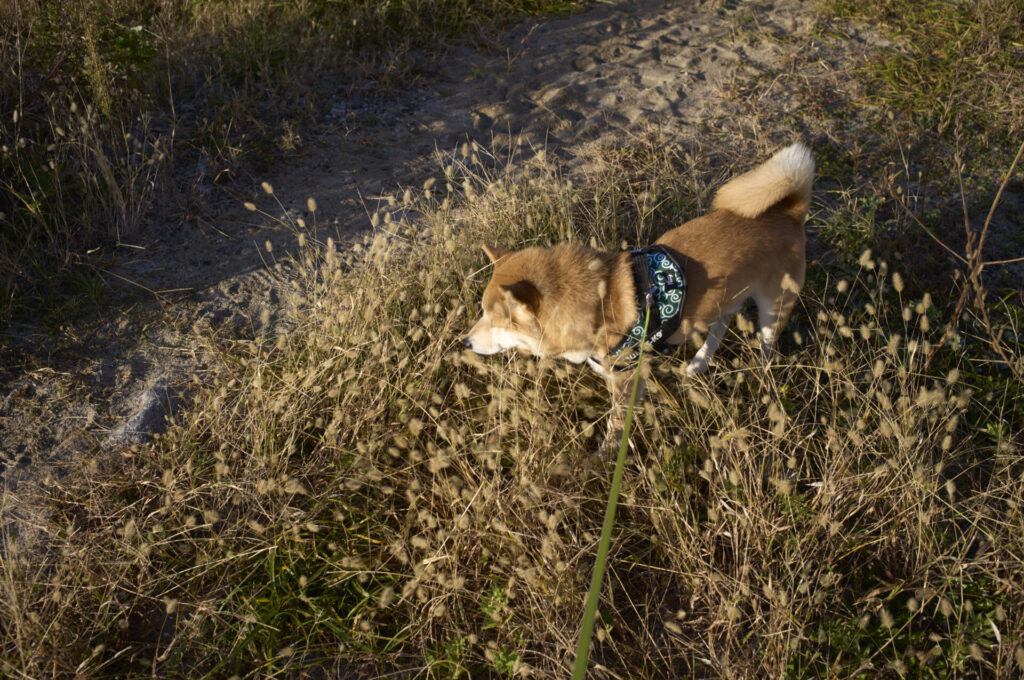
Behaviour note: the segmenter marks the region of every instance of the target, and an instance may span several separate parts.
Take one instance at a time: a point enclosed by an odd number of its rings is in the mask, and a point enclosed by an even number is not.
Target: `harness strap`
[[[653,298],[655,289],[650,274],[650,269],[645,252],[641,250],[631,251],[634,280],[636,287],[636,297],[639,304],[639,310],[642,318],[647,309],[652,307],[654,302]],[[660,324],[660,315],[658,318]]]
[[[683,268],[669,249],[660,245],[630,251],[632,262],[638,312],[638,322],[608,354],[629,366],[635,365],[639,353],[638,348],[643,332],[643,321],[650,310],[650,324],[647,329],[646,339],[655,352],[665,354],[670,347],[668,340],[680,326],[687,285]]]

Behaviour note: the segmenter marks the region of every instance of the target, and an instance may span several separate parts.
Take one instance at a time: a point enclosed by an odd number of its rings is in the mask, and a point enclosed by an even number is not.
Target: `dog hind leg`
[[[774,354],[774,346],[798,298],[797,294],[780,288],[774,297],[763,295],[755,295],[755,300],[758,310],[758,323],[760,335],[762,358],[766,363],[770,361]]]

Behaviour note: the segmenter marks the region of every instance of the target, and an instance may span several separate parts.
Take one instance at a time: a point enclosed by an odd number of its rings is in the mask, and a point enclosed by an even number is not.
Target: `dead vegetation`
[[[487,359],[462,353],[457,338],[467,328],[487,275],[481,241],[509,247],[571,239],[610,249],[638,242],[704,207],[721,167],[750,160],[653,136],[626,149],[604,149],[602,171],[571,181],[542,153],[524,170],[502,175],[487,150],[470,144],[442,160],[434,181],[398,190],[372,218],[376,236],[346,253],[294,223],[301,244],[294,267],[275,270],[293,283],[290,322],[241,340],[225,340],[210,330],[196,337],[217,360],[210,374],[195,376],[194,402],[154,444],[87,461],[37,500],[7,492],[1,503],[43,503],[40,540],[29,552],[6,527],[0,561],[0,670],[13,677],[294,677],[351,673],[359,677],[566,677],[573,655],[610,477],[610,464],[592,457],[608,406],[599,378],[575,367],[509,355]],[[930,292],[913,256],[900,260],[851,246],[876,245],[888,215],[916,215],[928,229],[949,224],[948,213],[926,211],[910,196],[904,212],[886,194],[825,187],[810,224],[830,261],[815,268],[773,366],[763,367],[752,344],[752,325],[741,318],[707,379],[684,379],[677,360],[658,363],[633,437],[591,659],[594,677],[667,678],[1013,677],[1024,669],[1024,466],[1021,462],[1021,300],[1001,282],[975,292],[983,266],[980,235],[964,256],[968,275]],[[966,172],[964,197],[983,195]],[[919,228],[906,216],[900,234]]]
[[[559,235],[608,247],[641,237],[668,203],[650,199],[652,189],[701,181],[681,156],[655,152],[628,194],[608,191],[636,169],[615,165],[575,187],[540,160],[519,180],[483,173],[473,161],[485,151],[469,147],[446,168],[441,198],[418,187],[396,195],[393,207],[378,216],[379,235],[362,250],[339,256],[333,245],[306,241],[294,299],[296,326],[284,331],[212,348],[221,359],[199,388],[195,404],[151,447],[95,462],[55,488],[45,561],[6,552],[3,584],[5,672],[135,676],[296,675],[313,668],[432,677],[564,677],[570,667],[609,479],[608,463],[590,457],[606,408],[598,379],[572,367],[512,356],[487,359],[460,353],[457,343],[484,277],[480,240],[512,245]],[[1020,505],[1024,498],[1014,391],[1005,383],[978,390],[972,360],[951,358],[925,372],[929,350],[943,334],[931,296],[908,297],[901,272],[865,251],[854,274],[807,292],[778,364],[765,369],[748,343],[732,342],[707,380],[685,380],[676,362],[661,362],[652,372],[652,401],[641,412],[624,486],[591,664],[601,677],[835,677],[905,675],[1006,677],[1024,661]],[[628,215],[631,233],[601,227],[609,213]],[[741,321],[736,332],[750,340],[751,324]]]

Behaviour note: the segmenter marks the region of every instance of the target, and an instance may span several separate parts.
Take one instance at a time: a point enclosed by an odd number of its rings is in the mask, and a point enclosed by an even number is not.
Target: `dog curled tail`
[[[801,223],[805,220],[809,206],[815,166],[810,150],[802,144],[797,143],[783,149],[757,168],[732,179],[719,189],[712,203],[714,209],[727,210],[745,218],[755,218],[773,209],[781,211]]]

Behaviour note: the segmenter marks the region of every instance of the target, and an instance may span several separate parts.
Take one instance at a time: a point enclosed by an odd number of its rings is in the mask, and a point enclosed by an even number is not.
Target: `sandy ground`
[[[126,425],[157,430],[169,399],[188,396],[190,382],[202,375],[204,359],[194,328],[207,324],[224,337],[253,332],[265,312],[278,316],[287,280],[267,265],[286,258],[297,236],[279,220],[286,213],[316,227],[318,237],[333,236],[344,248],[371,229],[369,216],[381,199],[407,186],[418,187],[439,171],[437,156],[469,140],[522,159],[543,150],[557,158],[568,173],[587,173],[598,146],[625,146],[653,130],[666,139],[702,139],[702,147],[741,145],[753,163],[778,146],[801,138],[811,143],[843,136],[832,119],[801,108],[806,102],[790,95],[793,84],[839,97],[854,84],[843,69],[881,42],[868,31],[848,26],[849,40],[820,38],[810,1],[786,0],[764,3],[640,1],[611,3],[575,16],[523,23],[510,29],[489,49],[456,48],[430,83],[384,102],[339,99],[325,116],[328,133],[265,177],[232,182],[227,191],[209,188],[200,222],[153,221],[137,239],[144,249],[127,249],[108,275],[134,293],[103,316],[67,325],[57,334],[22,326],[4,352],[0,409],[0,473],[6,486],[0,509],[5,524],[17,520],[22,537],[31,532],[32,519],[21,500],[59,482],[78,462],[102,455],[127,455],[127,445],[142,438],[124,432]],[[273,198],[258,188],[262,179],[274,186]],[[315,216],[306,210],[309,196],[318,202]],[[252,213],[241,205],[248,199],[261,209]]]

